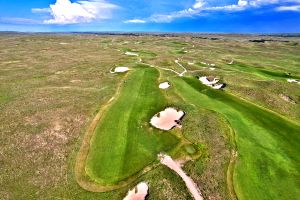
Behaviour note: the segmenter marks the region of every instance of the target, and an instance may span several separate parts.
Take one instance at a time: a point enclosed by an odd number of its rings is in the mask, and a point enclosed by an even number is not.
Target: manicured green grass
[[[191,78],[173,78],[171,83],[175,84],[176,90],[188,103],[220,113],[228,120],[236,133],[236,140],[238,151],[238,159],[234,174],[234,185],[238,199],[292,199],[300,195],[299,183],[300,171],[300,160],[298,155],[300,151],[300,126],[276,114],[233,96],[222,91],[213,90],[201,84],[197,79]]]
[[[157,154],[162,151],[167,151],[175,147],[179,140],[175,136],[170,133],[161,131],[150,127],[149,122],[152,116],[166,106],[166,101],[158,88],[158,80],[159,72],[153,68],[136,68],[130,73],[121,90],[120,95],[117,99],[104,115],[96,129],[93,137],[91,141],[90,151],[88,157],[86,165],[86,171],[90,178],[101,184],[113,184],[128,178],[141,170],[157,159]]]
[[[228,65],[226,66],[236,70],[247,73],[254,74],[262,78],[268,79],[272,79],[285,80],[289,78],[292,79],[299,79],[300,77],[299,75],[294,75],[293,73],[289,74],[288,73],[290,72],[286,71],[286,72],[272,70],[270,69],[265,69],[247,65],[242,63],[237,63],[232,65]]]

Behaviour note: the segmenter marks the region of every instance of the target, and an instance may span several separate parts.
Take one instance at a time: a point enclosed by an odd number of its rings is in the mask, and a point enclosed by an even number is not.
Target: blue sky
[[[176,32],[210,32],[233,33],[300,33],[300,0],[184,0],[180,1],[172,0],[0,0],[0,31],[44,32],[59,31],[135,31]]]

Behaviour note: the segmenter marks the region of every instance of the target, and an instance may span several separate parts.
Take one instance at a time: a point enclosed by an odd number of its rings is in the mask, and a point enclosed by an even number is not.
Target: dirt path
[[[179,65],[179,66],[183,68],[184,71],[183,72],[179,74],[179,76],[183,76],[187,71],[185,67],[183,65],[179,63],[179,60],[175,60],[175,63]]]
[[[182,178],[186,185],[188,189],[192,195],[195,200],[203,200],[202,194],[201,193],[199,189],[192,179],[188,176],[185,173],[181,168],[179,164],[174,161],[170,156],[162,154],[160,154],[159,156],[161,164],[165,165],[174,171]]]
[[[170,71],[178,75],[179,76],[183,76],[187,71],[185,67],[184,69],[184,66],[179,63],[178,60],[175,60],[175,64],[176,63],[185,70],[181,73],[178,72],[172,69],[162,67],[156,66],[146,63],[142,62],[142,59],[140,59],[136,62],[139,63],[146,65],[150,67],[156,68],[167,71]]]

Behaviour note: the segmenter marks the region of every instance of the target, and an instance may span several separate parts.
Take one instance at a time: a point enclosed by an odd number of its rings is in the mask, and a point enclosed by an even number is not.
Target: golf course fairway
[[[86,162],[86,172],[89,177],[96,182],[103,185],[112,185],[125,180],[139,172],[157,159],[157,154],[162,151],[167,151],[175,147],[179,140],[177,137],[169,133],[150,127],[149,120],[153,115],[166,106],[166,101],[158,87],[159,72],[155,68],[143,67],[141,66],[131,71],[120,88],[120,93],[112,103],[101,118],[95,130],[90,142],[90,148]]]
[[[238,155],[233,176],[234,188],[238,199],[242,200],[245,199],[294,199],[300,196],[300,191],[299,187],[300,181],[300,161],[298,155],[300,151],[300,126],[295,123],[284,118],[279,115],[238,98],[223,91],[219,91],[211,89],[201,84],[196,78],[187,77],[181,78],[171,78],[170,82],[174,85],[176,92],[188,103],[203,108],[215,111],[223,115],[228,121],[234,130],[236,135],[236,140]]]

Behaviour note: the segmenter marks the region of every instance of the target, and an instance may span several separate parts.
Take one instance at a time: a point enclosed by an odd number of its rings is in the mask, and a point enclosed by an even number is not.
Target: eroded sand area
[[[134,188],[128,192],[126,197],[122,200],[145,200],[145,199],[148,194],[149,187],[148,186],[145,182],[142,182],[140,183]]]
[[[175,162],[170,156],[164,154],[160,154],[158,155],[161,163],[177,173],[182,179],[185,182],[186,186],[195,200],[203,200],[203,198],[199,188],[198,188],[196,184],[182,169],[179,163]]]

